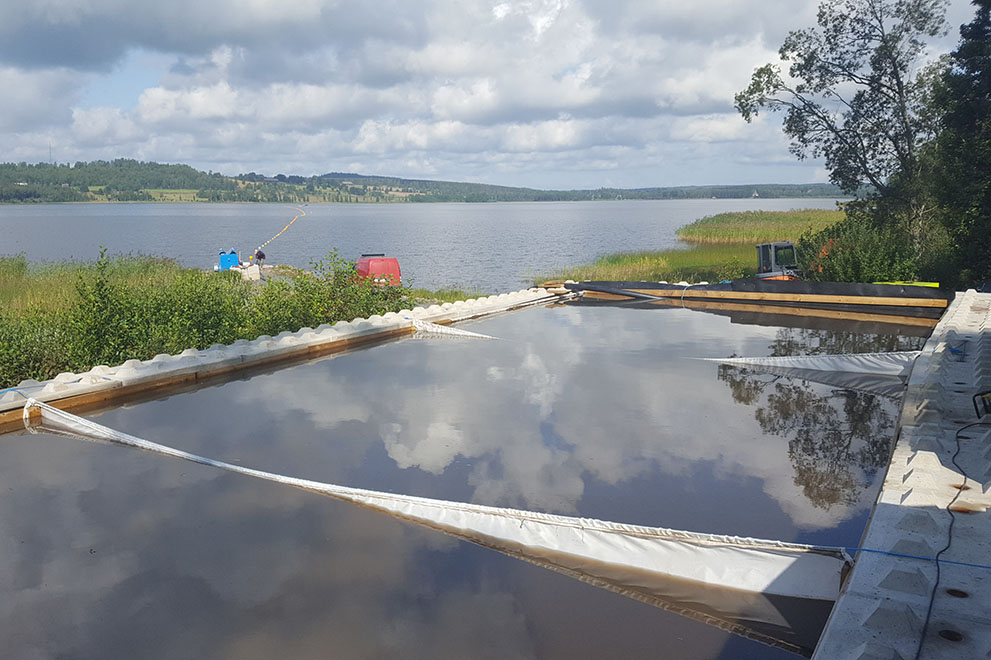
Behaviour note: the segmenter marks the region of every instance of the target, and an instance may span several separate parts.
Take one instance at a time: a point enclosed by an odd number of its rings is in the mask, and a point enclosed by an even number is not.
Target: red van
[[[401,273],[397,258],[388,258],[383,254],[362,254],[356,263],[357,273],[360,277],[372,278],[374,284],[380,286],[399,286],[401,282]]]

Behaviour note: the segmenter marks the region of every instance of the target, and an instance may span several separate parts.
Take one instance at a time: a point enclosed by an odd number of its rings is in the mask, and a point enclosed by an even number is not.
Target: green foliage
[[[441,304],[445,302],[454,302],[466,300],[472,298],[478,298],[487,295],[478,291],[467,291],[459,289],[449,288],[445,288],[434,291],[423,289],[412,289],[409,293],[418,305]]]
[[[242,338],[247,339],[389,312],[413,306],[407,287],[379,287],[356,275],[355,266],[332,253],[326,259],[313,264],[310,272],[294,271],[284,278],[256,285],[244,281],[236,272],[210,273],[180,267],[169,260],[146,257],[124,257],[109,259],[103,250],[96,264],[60,264],[31,269],[22,255],[0,258],[0,366],[0,387],[10,387],[27,378],[48,379],[63,371],[82,371],[99,364],[115,365],[130,359],[149,359],[160,353],[176,354],[188,348],[206,348],[215,343],[228,344]]]
[[[781,60],[789,63],[787,80],[773,63],[756,69],[748,88],[735,96],[737,110],[750,122],[762,108],[785,112],[784,131],[792,139],[791,150],[798,157],[824,157],[831,181],[851,194],[868,183],[884,196],[892,175],[915,176],[919,149],[934,133],[935,127],[922,99],[928,90],[913,74],[925,54],[926,39],[944,33],[946,0],[826,0],[819,5],[817,27],[790,32],[779,52]]]
[[[575,190],[542,190],[461,182],[435,181],[338,173],[307,177],[279,174],[272,178],[252,172],[231,177],[201,172],[185,165],[173,165],[124,159],[111,161],[78,162],[73,165],[41,163],[0,163],[0,202],[127,201],[199,202],[258,202],[299,204],[313,202],[357,203],[559,201],[635,199],[681,199],[744,198],[757,194],[762,197],[835,197],[843,193],[835,186],[824,184],[774,184],[668,187],[664,188]]]
[[[407,288],[396,286],[377,287],[370,279],[358,277],[353,263],[340,258],[335,251],[331,251],[327,258],[310,264],[310,271],[298,271],[291,279],[269,283],[254,299],[252,312],[248,322],[249,334],[257,336],[263,334],[273,335],[284,330],[296,331],[303,327],[316,327],[321,324],[370,316],[413,306],[414,302]]]
[[[0,282],[4,283],[10,281],[18,281],[27,276],[28,270],[28,265],[26,257],[23,252],[17,255],[7,256],[0,256]]]
[[[978,9],[972,22],[961,27],[961,40],[958,47],[951,55],[950,64],[934,94],[934,105],[942,115],[943,129],[932,150],[935,196],[942,210],[941,221],[952,247],[946,268],[948,281],[962,287],[974,285],[991,279],[991,249],[987,243],[991,232],[991,101],[991,3],[987,0],[974,0]]]
[[[43,380],[53,378],[71,364],[64,351],[69,342],[69,325],[63,313],[50,312],[46,313],[34,311],[22,314],[14,314],[0,307],[0,388],[11,387],[28,378]]]
[[[808,233],[802,236],[797,246],[804,277],[815,280],[843,282],[862,282],[912,280],[918,279],[918,268],[913,247],[907,235],[895,227],[874,225],[866,217],[850,213],[843,221],[827,229]]]
[[[70,328],[75,340],[68,348],[70,360],[76,363],[88,360],[95,364],[117,364],[126,360],[134,349],[139,329],[135,315],[137,309],[125,283],[111,277],[110,261],[106,256],[106,250],[102,248],[93,278],[80,274],[77,285],[78,303],[70,314]]]

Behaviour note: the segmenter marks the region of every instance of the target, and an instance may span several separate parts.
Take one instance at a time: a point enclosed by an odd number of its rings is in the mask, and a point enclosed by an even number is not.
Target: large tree
[[[942,113],[942,132],[933,147],[935,195],[943,209],[943,219],[953,242],[955,260],[954,269],[959,275],[959,284],[966,286],[991,279],[991,248],[988,241],[991,236],[991,0],[973,0],[978,9],[974,21],[961,27],[961,42],[951,56],[950,65],[934,95],[935,106]]]
[[[782,75],[781,67],[772,63],[756,69],[748,88],[736,95],[736,107],[748,122],[763,108],[785,112],[784,131],[792,139],[791,150],[797,157],[824,157],[832,181],[851,194],[867,184],[883,195],[890,192],[895,175],[912,176],[919,167],[919,148],[933,136],[934,125],[924,107],[925,86],[917,75],[928,39],[944,33],[946,0],[825,0],[819,7],[816,27],[791,32],[778,52],[782,61],[788,63],[787,76]]]

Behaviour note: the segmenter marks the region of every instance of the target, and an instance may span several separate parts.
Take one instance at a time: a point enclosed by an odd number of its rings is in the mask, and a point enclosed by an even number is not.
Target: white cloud
[[[594,187],[608,183],[633,186],[735,182],[744,179],[803,181],[820,178],[821,162],[795,163],[781,141],[778,116],[770,130],[733,122],[732,95],[746,86],[752,69],[773,59],[787,31],[813,24],[816,1],[645,3],[634,0],[426,0],[415,4],[393,0],[345,7],[333,0],[306,0],[279,7],[263,0],[202,2],[194,0],[140,6],[120,0],[48,1],[12,5],[0,27],[0,142],[8,153],[39,161],[37,134],[59,139],[61,158],[136,156],[223,170],[232,163],[261,172],[319,173],[353,164],[370,173],[464,179],[540,187]],[[965,0],[952,0],[951,24],[968,20],[973,10]],[[148,54],[140,66],[120,66],[135,53]],[[100,99],[101,87],[114,99]],[[956,36],[939,42],[947,48]]]

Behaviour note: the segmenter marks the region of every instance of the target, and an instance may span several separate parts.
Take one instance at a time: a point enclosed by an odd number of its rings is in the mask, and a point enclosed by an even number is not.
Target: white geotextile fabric
[[[445,336],[452,336],[485,339],[495,339],[495,337],[448,326],[433,323],[417,319],[412,319],[413,326],[417,333]]]
[[[131,436],[31,399],[24,407],[25,426],[32,432],[47,432],[134,447],[312,491],[375,509],[491,548],[595,582],[609,582],[617,591],[643,593],[653,583],[666,582],[668,591],[690,592],[692,583],[758,594],[821,600],[836,600],[843,572],[850,560],[842,549],[648,527],[358,489],[280,475],[218,461]],[[783,621],[773,607],[766,611],[758,607],[752,612],[739,612],[742,617],[777,625]],[[29,423],[33,408],[41,411],[42,426],[39,430]],[[691,593],[680,600],[693,601]]]
[[[920,355],[921,351],[902,351],[897,352],[827,355],[802,356],[720,358],[702,358],[707,360],[746,366],[785,368],[883,375],[907,376],[916,358]]]

